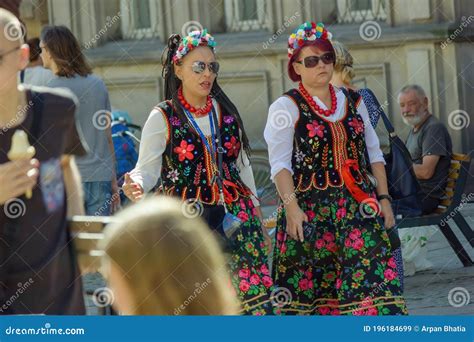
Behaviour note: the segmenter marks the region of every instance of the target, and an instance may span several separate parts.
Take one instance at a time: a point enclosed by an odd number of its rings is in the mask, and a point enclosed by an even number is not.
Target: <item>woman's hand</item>
[[[136,202],[140,200],[143,196],[144,192],[143,188],[137,183],[132,180],[128,172],[125,175],[124,182],[122,188],[125,194],[132,202]]]
[[[387,199],[382,199],[380,202],[382,214],[384,218],[384,224],[386,229],[390,229],[394,227],[395,225],[395,220],[394,215],[390,201]]]
[[[35,158],[30,160],[25,160],[11,161],[0,165],[0,205],[2,205],[10,199],[23,195],[27,190],[31,189],[36,185],[39,172],[39,161]]]
[[[308,222],[308,218],[306,214],[300,208],[296,201],[292,201],[290,205],[285,206],[286,214],[286,230],[289,236],[294,239],[302,242],[304,241],[303,228],[303,222]]]

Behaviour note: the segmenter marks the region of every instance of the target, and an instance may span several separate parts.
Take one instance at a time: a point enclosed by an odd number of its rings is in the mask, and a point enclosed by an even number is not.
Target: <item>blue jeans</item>
[[[86,215],[91,216],[108,216],[111,214],[112,200],[112,181],[99,181],[95,182],[82,182],[84,193],[84,204]]]

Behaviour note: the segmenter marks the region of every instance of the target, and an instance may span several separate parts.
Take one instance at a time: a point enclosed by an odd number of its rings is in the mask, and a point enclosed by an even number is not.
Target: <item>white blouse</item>
[[[154,108],[151,112],[143,128],[142,133],[138,161],[135,167],[130,173],[132,180],[137,183],[143,188],[144,192],[150,191],[156,184],[161,173],[162,163],[162,156],[166,148],[166,143],[169,132],[164,113],[158,108]],[[253,193],[251,197],[255,206],[259,206],[253,172],[249,160],[245,152],[242,147],[236,162],[241,179]],[[209,116],[194,118],[204,135],[211,135],[210,123]],[[219,120],[221,115],[219,107],[214,99],[214,107]]]
[[[295,125],[299,115],[299,109],[292,99],[286,96],[280,97],[270,106],[266,126],[264,132],[264,137],[268,146],[269,160],[271,167],[271,180],[274,181],[274,177],[283,169],[287,169],[293,175],[292,165],[293,141],[295,130]],[[369,158],[371,163],[382,162],[385,164],[378,137],[370,122],[369,115],[366,106],[362,99],[359,102],[357,109],[364,122],[365,134],[365,140],[367,147]],[[336,91],[337,106],[336,113],[324,119],[334,122],[343,118],[345,114],[346,102],[346,97],[341,89],[335,87]],[[322,109],[326,110],[328,108],[317,96],[312,97]]]

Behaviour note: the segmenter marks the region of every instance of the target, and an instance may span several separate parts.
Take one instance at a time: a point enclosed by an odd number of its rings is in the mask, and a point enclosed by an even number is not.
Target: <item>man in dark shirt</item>
[[[401,89],[398,98],[403,121],[412,128],[407,138],[406,145],[411,155],[415,174],[420,183],[422,190],[423,200],[422,204],[423,214],[428,214],[433,212],[438,206],[441,198],[444,194],[450,163],[452,152],[452,144],[450,136],[446,127],[435,117],[428,110],[428,99],[423,89],[417,85],[407,85]]]
[[[80,178],[73,156],[86,154],[86,147],[81,138],[75,122],[76,98],[66,90],[39,88],[17,87],[17,73],[28,64],[28,46],[24,44],[19,21],[8,11],[0,9],[0,111],[0,169],[2,173],[0,177],[0,314],[85,314],[81,279],[66,219],[68,210],[71,214],[83,214]],[[30,145],[35,147],[34,159],[26,158],[22,161],[10,161],[9,152],[12,146],[12,136],[19,131],[26,132]],[[31,196],[23,195],[31,189]]]

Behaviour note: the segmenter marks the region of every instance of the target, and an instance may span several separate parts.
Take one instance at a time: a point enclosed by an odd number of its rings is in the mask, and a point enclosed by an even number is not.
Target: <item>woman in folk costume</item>
[[[395,224],[388,194],[383,155],[375,132],[370,124],[364,103],[360,99],[330,84],[335,57],[330,34],[323,25],[308,22],[301,25],[289,39],[289,57],[288,70],[290,78],[299,84],[298,89],[291,89],[271,105],[264,134],[268,145],[272,176],[283,203],[278,211],[276,247],[274,252],[273,271],[275,284],[286,289],[288,299],[280,309],[283,314],[348,315],[398,315],[407,313],[387,231]],[[367,171],[365,156],[366,148],[377,186],[373,185]]]
[[[216,44],[212,36],[205,30],[192,32],[183,39],[178,35],[172,35],[168,41],[168,47],[164,54],[163,68],[166,101],[160,103],[152,110],[143,130],[137,165],[125,179],[124,191],[132,201],[136,201],[153,188],[161,177],[161,192],[167,195],[180,197],[184,203],[183,208],[187,215],[202,215],[212,229],[226,241],[232,282],[242,303],[243,313],[257,315],[273,313],[273,307],[269,295],[274,288],[267,265],[267,248],[264,236],[266,232],[261,224],[261,213],[258,201],[255,197],[256,187],[248,156],[250,151],[249,142],[240,116],[235,106],[219,86],[216,79],[219,69],[214,50]]]

